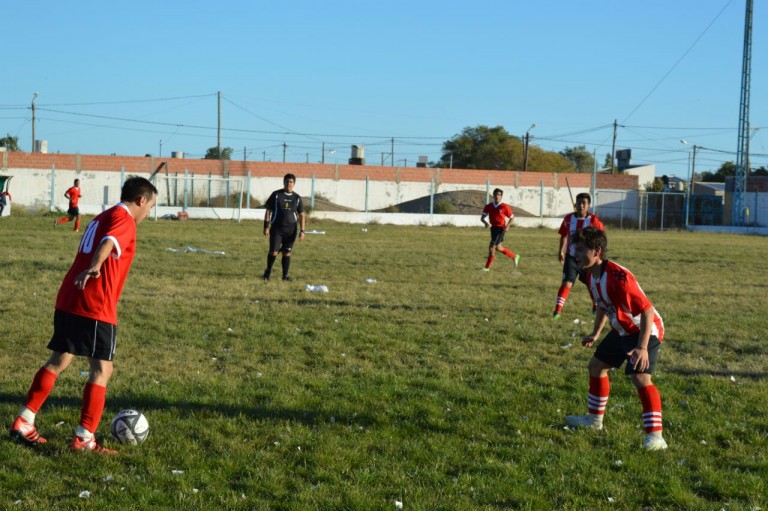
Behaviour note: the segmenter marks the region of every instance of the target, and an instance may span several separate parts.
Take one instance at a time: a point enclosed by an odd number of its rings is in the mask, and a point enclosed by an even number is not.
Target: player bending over
[[[598,304],[592,333],[583,338],[582,345],[592,347],[597,340],[606,322],[610,320],[611,330],[597,347],[589,363],[589,388],[587,400],[588,414],[578,416],[566,416],[566,423],[573,427],[602,429],[604,415],[610,391],[609,372],[612,368],[618,368],[626,362],[625,372],[631,379],[636,388],[642,404],[642,418],[645,434],[643,448],[647,450],[662,450],[668,447],[662,436],[662,407],[660,394],[651,377],[654,370],[664,334],[663,320],[642,290],[630,271],[607,259],[607,239],[604,231],[591,226],[577,232],[572,241],[578,266],[585,272],[586,282],[593,300]]]

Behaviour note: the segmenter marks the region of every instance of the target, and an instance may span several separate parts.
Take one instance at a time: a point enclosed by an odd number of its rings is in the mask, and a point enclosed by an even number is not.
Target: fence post
[[[226,179],[225,184],[225,208],[229,208],[229,204],[230,184],[230,179],[229,175]]]
[[[315,181],[316,177],[314,172],[312,175],[311,182],[310,203],[310,208],[314,210],[315,202]]]
[[[540,182],[540,225],[543,225],[543,219],[544,199],[544,182],[542,179]]]
[[[50,210],[53,211],[55,210],[55,164],[51,164],[51,182],[50,205]]]
[[[660,227],[660,231],[663,232],[664,228],[664,221],[665,205],[665,201],[666,197],[664,192],[662,192],[661,195],[661,214]]]
[[[486,182],[486,198],[485,202],[488,203],[490,202],[490,195],[491,197],[490,190],[490,180],[487,179]]]
[[[430,207],[429,211],[431,217],[432,216],[434,212],[434,178],[430,178]]]
[[[212,174],[209,170],[208,178],[208,182],[207,203],[207,207],[211,207],[211,196],[212,178]]]
[[[368,211],[368,203],[369,183],[369,176],[366,175],[365,180],[365,199],[364,212],[367,213]]]
[[[182,211],[186,211],[188,207],[188,180],[189,176],[187,167],[184,170],[184,174],[183,197],[183,207]]]
[[[121,190],[124,184],[125,180],[125,166],[121,166],[120,183]]]
[[[249,170],[247,174],[246,185],[247,196],[246,201],[246,208],[250,210],[250,203],[251,195],[250,191],[251,183],[251,171]]]

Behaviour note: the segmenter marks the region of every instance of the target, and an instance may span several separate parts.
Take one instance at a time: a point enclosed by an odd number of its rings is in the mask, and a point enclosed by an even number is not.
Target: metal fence
[[[625,228],[634,228],[642,230],[656,230],[679,229],[696,226],[722,225],[724,208],[722,197],[706,195],[687,195],[683,193],[663,192],[597,190],[593,210],[604,221]]]

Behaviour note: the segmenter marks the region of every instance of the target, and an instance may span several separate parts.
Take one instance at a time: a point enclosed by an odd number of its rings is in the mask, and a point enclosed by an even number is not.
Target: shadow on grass
[[[107,406],[109,410],[137,409],[145,413],[153,410],[160,411],[169,411],[176,410],[180,411],[182,417],[189,414],[194,414],[199,418],[203,417],[216,418],[224,417],[233,418],[243,417],[258,420],[290,421],[312,426],[325,422],[330,416],[342,417],[346,414],[341,411],[335,412],[326,410],[322,412],[262,406],[214,405],[191,401],[172,401],[140,396],[114,395],[107,398]],[[45,416],[45,408],[54,407],[72,409],[74,413],[79,410],[82,404],[81,396],[52,396],[47,399],[40,415]],[[16,405],[21,409],[24,403],[24,395],[0,393],[0,403]],[[367,427],[377,422],[373,417],[356,413],[354,420],[355,424]]]

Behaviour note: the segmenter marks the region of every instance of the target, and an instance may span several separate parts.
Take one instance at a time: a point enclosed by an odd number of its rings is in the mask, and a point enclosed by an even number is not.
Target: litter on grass
[[[365,282],[370,284],[375,283],[377,283],[377,280],[372,278],[369,278],[365,280]]]
[[[307,284],[305,290],[311,292],[321,292],[326,293],[329,291],[328,290],[327,286],[323,285],[317,285]]]
[[[207,250],[189,246],[188,246],[183,249],[171,248],[166,249],[167,252],[182,252],[186,253],[190,252],[210,254],[217,255],[225,255],[225,251],[217,251]]]
[[[311,231],[305,231],[305,234],[312,234],[323,235],[327,232],[323,231],[313,230]]]

